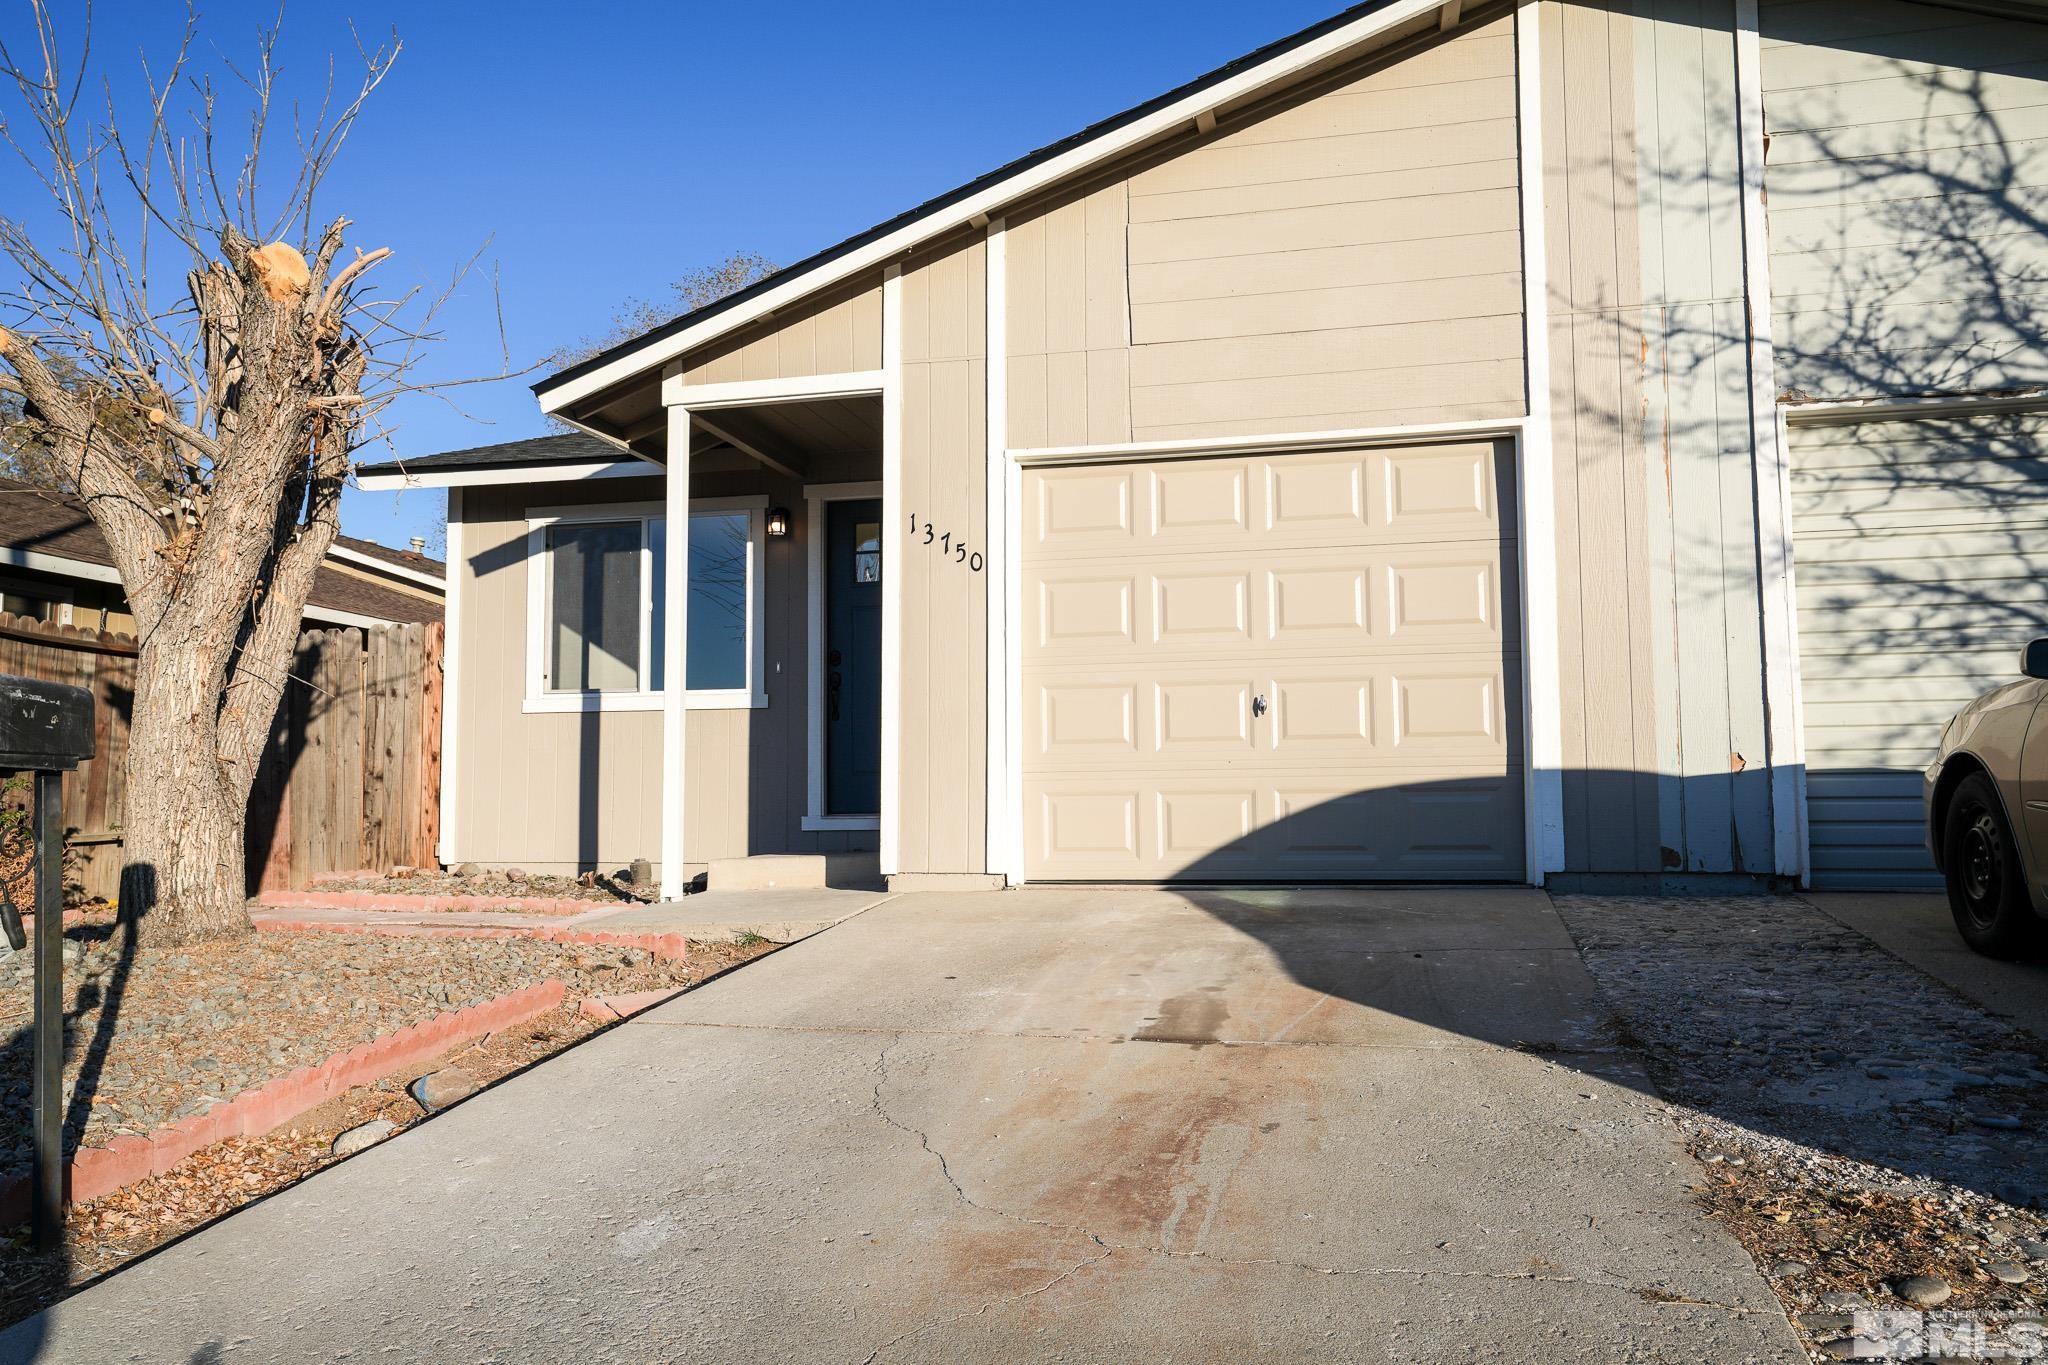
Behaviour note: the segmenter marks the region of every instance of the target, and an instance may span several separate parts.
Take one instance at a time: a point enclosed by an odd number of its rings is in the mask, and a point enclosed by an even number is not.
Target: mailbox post
[[[75,687],[0,674],[0,770],[34,773],[33,829],[35,868],[33,1127],[34,1168],[32,1194],[34,1236],[38,1248],[51,1249],[61,1242],[64,1216],[63,1097],[63,999],[62,774],[95,755],[93,703],[90,693]],[[27,946],[23,926],[13,905],[0,899],[0,924],[15,952]]]

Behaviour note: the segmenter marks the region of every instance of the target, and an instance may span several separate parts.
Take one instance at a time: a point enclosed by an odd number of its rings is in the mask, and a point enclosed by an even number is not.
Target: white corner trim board
[[[1525,729],[1524,765],[1528,839],[1525,864],[1527,880],[1536,885],[1565,865],[1555,492],[1554,488],[1542,125],[1542,60],[1539,6],[1532,0],[1520,0],[1515,11],[1516,60],[1527,415],[1516,452],[1520,530]]]
[[[679,900],[685,891],[686,762],[687,750],[686,653],[688,593],[688,553],[670,553],[665,556],[664,680],[663,731],[662,801],[660,824],[660,893],[663,900]],[[668,407],[668,466],[665,487],[666,516],[669,527],[686,526],[690,508],[690,460],[693,423],[686,407]],[[687,530],[680,541],[687,547]]]
[[[447,495],[445,560],[442,704],[439,785],[439,821],[436,856],[443,866],[456,865],[459,834],[460,712],[462,704],[461,648],[464,548],[464,499],[461,489],[450,489]]]
[[[879,481],[808,485],[805,489],[807,505],[807,651],[806,707],[807,721],[806,807],[800,823],[803,831],[878,830],[879,816],[832,816],[826,814],[826,571],[826,506],[829,502],[881,498],[884,486]],[[885,585],[893,571],[885,568]]]
[[[1239,101],[1341,57],[1382,35],[1439,15],[1445,0],[1396,0],[1262,62],[1205,85],[1186,96],[919,217],[820,266],[752,296],[700,322],[646,342],[582,375],[543,383],[535,389],[543,411],[552,412],[780,310],[835,283],[890,265],[921,243],[999,215],[1003,208],[1094,166],[1126,154],[1193,122],[1199,115]]]
[[[882,631],[881,806],[878,842],[879,872],[886,877],[899,871],[901,744],[901,660],[904,526],[903,467],[905,432],[903,380],[904,303],[901,267],[892,264],[885,270],[883,289],[883,447],[882,452],[884,581]]]
[[[985,267],[986,289],[985,324],[986,427],[985,448],[985,537],[988,548],[984,583],[986,636],[985,789],[986,841],[984,866],[990,874],[1007,874],[1012,882],[1021,878],[1018,825],[1010,770],[1014,761],[1009,722],[1014,653],[1020,652],[1011,633],[1019,624],[1009,612],[1010,485],[1014,468],[1008,454],[1007,363],[1007,237],[1005,221],[996,218],[987,225]]]
[[[1747,375],[1764,651],[1764,701],[1770,777],[1775,872],[1806,885],[1810,871],[1799,672],[1799,653],[1789,458],[1777,412],[1765,175],[1766,133],[1757,0],[1735,0],[1735,68],[1739,131],[1741,228],[1745,309],[1748,320]]]

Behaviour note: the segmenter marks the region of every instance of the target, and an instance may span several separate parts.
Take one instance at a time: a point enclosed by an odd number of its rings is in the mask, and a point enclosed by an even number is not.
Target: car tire
[[[1943,859],[1948,897],[1956,927],[1969,947],[1988,956],[2003,958],[2023,955],[2041,938],[2041,924],[2031,907],[2026,873],[2001,802],[1989,777],[1977,772],[1960,782],[1949,804],[1943,828]]]

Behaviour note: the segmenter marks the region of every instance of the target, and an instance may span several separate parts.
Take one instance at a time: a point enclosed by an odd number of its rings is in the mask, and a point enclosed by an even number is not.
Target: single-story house
[[[76,496],[13,479],[0,478],[0,612],[36,620],[126,634],[136,630],[122,583],[102,534]],[[306,624],[321,627],[440,622],[445,594],[445,566],[424,553],[424,541],[405,551],[353,537],[337,536],[315,578],[304,617]]]
[[[541,410],[575,432],[378,466],[366,485],[447,487],[453,565],[444,856],[562,870],[653,857],[670,893],[712,858],[872,848],[891,877],[1023,881],[1493,880],[1621,889],[1926,881],[1917,778],[1953,708],[2013,672],[2017,645],[2048,625],[2048,489],[2040,437],[2048,399],[2048,8],[2015,0],[1371,0],[1002,168],[535,385]],[[690,554],[668,553],[671,526],[688,523]]]

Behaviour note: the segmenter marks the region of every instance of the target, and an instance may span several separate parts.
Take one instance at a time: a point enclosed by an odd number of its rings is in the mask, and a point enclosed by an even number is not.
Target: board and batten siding
[[[1114,181],[1011,218],[1006,248],[1009,439],[1018,449],[1291,432],[1512,416],[1524,412],[1513,27],[1503,16],[1407,56],[1322,81],[1314,92],[1252,114]]]
[[[1994,390],[2048,383],[2048,237],[2039,226],[2048,207],[2048,24],[1895,0],[1764,0],[1760,13],[1774,330],[1780,391],[1789,399],[1847,399]]]
[[[462,738],[456,797],[460,813],[451,860],[559,873],[620,868],[641,857],[658,862],[660,846],[662,714],[659,710],[529,714],[523,711],[528,621],[527,517],[531,508],[662,501],[662,481],[650,478],[465,489],[461,539],[458,694],[451,698]],[[766,708],[688,712],[688,748],[686,856],[693,867],[712,858],[768,852],[820,852],[875,847],[872,832],[805,832],[800,827],[806,801],[807,519],[798,517],[791,536],[766,539]],[[706,498],[765,494],[778,505],[802,506],[801,487],[766,470],[748,474],[704,474],[693,480],[693,493]]]
[[[986,617],[989,576],[986,554],[987,249],[980,236],[904,265],[902,277],[903,440],[898,507],[918,528],[904,533],[901,562],[884,570],[895,575],[901,603],[898,679],[899,754],[895,873],[978,873],[986,871]]]
[[[695,353],[666,369],[692,384],[787,378],[880,370],[882,362],[882,291],[878,278],[802,306],[800,310],[743,332],[739,337]]]
[[[1754,477],[1746,361],[1732,0],[1611,0],[1541,6],[1544,165],[1558,567],[1567,874],[1770,873],[1774,865],[1761,658]]]

